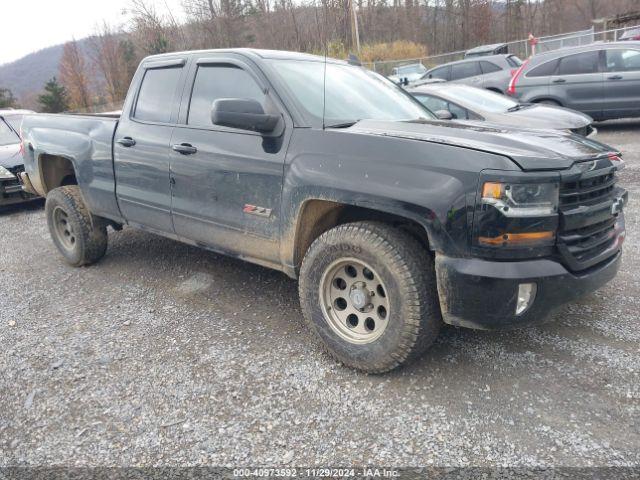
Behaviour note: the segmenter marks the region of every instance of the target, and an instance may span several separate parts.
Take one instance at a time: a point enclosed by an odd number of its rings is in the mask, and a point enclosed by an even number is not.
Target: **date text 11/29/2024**
[[[233,470],[233,477],[272,477],[295,478],[299,477],[304,478],[353,478],[357,477],[366,478],[397,478],[401,475],[398,469],[365,467],[360,468],[262,468],[239,468]]]

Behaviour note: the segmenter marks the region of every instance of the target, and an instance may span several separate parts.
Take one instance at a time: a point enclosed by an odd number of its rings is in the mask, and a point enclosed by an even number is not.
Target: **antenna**
[[[328,48],[328,44],[326,32],[327,15],[326,8],[326,4],[323,0],[323,30],[324,53],[323,83],[323,99],[322,122],[322,129],[325,130],[326,101],[326,80],[327,66]]]

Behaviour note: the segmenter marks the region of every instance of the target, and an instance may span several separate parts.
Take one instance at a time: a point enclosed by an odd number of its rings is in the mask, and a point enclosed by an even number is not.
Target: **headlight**
[[[510,217],[526,217],[550,215],[557,213],[559,197],[559,187],[557,183],[526,183],[522,184],[491,182],[487,182],[483,184],[482,195],[482,203],[492,205],[500,210],[503,215]]]
[[[479,204],[474,217],[474,243],[481,247],[488,247],[494,250],[517,249],[530,254],[532,246],[538,248],[538,253],[543,254],[539,247],[550,247],[555,244],[558,221],[559,183],[554,181],[524,182],[519,177],[512,180],[489,181],[482,183],[478,198]]]
[[[2,166],[0,166],[0,178],[3,179],[11,179],[15,178],[15,175],[10,172],[9,170]]]

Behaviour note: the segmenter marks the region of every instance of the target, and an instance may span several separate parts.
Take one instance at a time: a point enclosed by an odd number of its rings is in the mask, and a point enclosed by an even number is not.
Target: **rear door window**
[[[432,112],[435,112],[441,110],[448,110],[448,106],[447,102],[440,98],[429,95],[419,94],[415,96],[420,102]]]
[[[428,74],[428,78],[436,78],[446,80],[450,80],[450,66],[445,66],[447,67],[443,67],[437,68]]]
[[[485,61],[481,61],[480,64],[483,75],[484,74],[492,73],[497,72],[502,70],[500,67],[491,62]]]
[[[480,69],[479,62],[475,61],[473,62],[469,62],[458,64],[452,65],[451,80],[455,80],[462,79],[478,75],[482,73]]]
[[[215,64],[211,65],[202,65],[198,67],[193,87],[190,103],[187,124],[197,126],[212,126],[211,117],[212,104],[215,100],[223,98],[235,98],[256,100],[265,107],[265,94],[254,78],[248,72],[237,66],[230,64]]]
[[[174,98],[182,69],[182,67],[172,67],[168,68],[162,68],[148,69],[145,73],[139,93],[135,108],[133,117],[139,120],[154,122],[167,123],[171,122],[171,116],[174,103]]]
[[[608,72],[640,71],[640,50],[628,49],[613,49],[611,50],[606,50],[606,67]]]
[[[526,77],[541,77],[554,75],[556,71],[559,62],[558,58],[544,63],[538,66],[531,69],[526,75]]]
[[[416,97],[420,102],[432,112],[436,112],[442,110],[448,111],[453,114],[455,119],[470,119],[470,114],[466,109],[454,103],[449,102],[441,98],[424,94],[417,94]]]
[[[469,119],[468,111],[464,108],[454,103],[449,103],[448,105],[448,109],[453,115],[455,119]]]
[[[586,74],[597,73],[599,70],[599,51],[592,51],[571,55],[561,58],[558,71],[558,75],[567,75]]]

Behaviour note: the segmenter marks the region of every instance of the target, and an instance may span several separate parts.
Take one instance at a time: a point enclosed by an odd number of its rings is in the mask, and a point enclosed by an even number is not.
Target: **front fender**
[[[449,252],[456,256],[464,255],[464,248],[466,241],[460,241],[467,233],[467,200],[465,195],[461,194],[451,201],[446,211],[441,211],[442,203],[434,201],[435,209],[391,197],[370,194],[366,195],[361,192],[314,186],[298,187],[291,191],[283,204],[288,206],[283,213],[282,257],[285,265],[293,266],[296,262],[296,247],[307,205],[314,201],[320,201],[347,207],[358,207],[381,213],[404,218],[420,225],[427,233],[430,249],[443,252]]]
[[[281,261],[287,269],[296,267],[296,236],[305,204],[312,200],[321,200],[345,205],[361,207],[406,218],[420,224],[427,233],[431,249],[454,256],[464,256],[470,247],[470,235],[479,171],[489,167],[507,170],[518,169],[511,160],[504,156],[463,147],[408,138],[371,134],[364,131],[303,129],[295,129],[285,160],[281,220]]]

